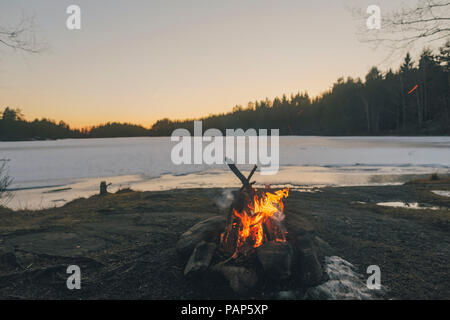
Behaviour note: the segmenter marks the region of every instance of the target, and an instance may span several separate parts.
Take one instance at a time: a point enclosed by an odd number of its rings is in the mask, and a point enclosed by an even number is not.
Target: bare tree
[[[403,7],[398,10],[390,12],[386,12],[382,11],[381,20],[381,28],[377,30],[370,30],[364,26],[359,33],[361,41],[373,43],[377,47],[381,45],[387,46],[393,51],[410,49],[416,42],[435,42],[450,38],[450,0],[419,0],[414,7]],[[364,16],[364,22],[368,14],[360,9],[352,9],[353,13],[360,18]]]
[[[34,32],[36,26],[34,17],[24,17],[14,26],[10,27],[4,26],[0,26],[0,45],[2,45],[13,49],[22,51],[30,53],[38,53],[44,50],[47,47],[41,42],[36,40]]]

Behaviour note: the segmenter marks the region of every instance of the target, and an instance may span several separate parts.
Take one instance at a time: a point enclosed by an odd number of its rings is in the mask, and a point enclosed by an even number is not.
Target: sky
[[[173,119],[194,118],[230,111],[237,103],[246,106],[248,102],[288,94],[306,91],[313,96],[327,90],[339,76],[363,77],[374,64],[386,70],[387,49],[374,50],[369,44],[360,42],[357,33],[362,24],[351,15],[348,6],[366,8],[371,4],[378,4],[383,12],[399,5],[401,1],[304,0],[94,0],[0,0],[0,26],[13,26],[23,16],[34,16],[36,24],[34,36],[48,47],[40,54],[28,54],[0,47],[0,108],[9,107],[20,108],[27,120],[44,117],[64,121],[75,127],[81,127],[113,121],[138,123],[148,127],[159,119],[167,117]],[[66,28],[67,6],[77,4],[81,9],[81,30],[70,30]],[[396,69],[400,61],[390,59],[390,63]]]

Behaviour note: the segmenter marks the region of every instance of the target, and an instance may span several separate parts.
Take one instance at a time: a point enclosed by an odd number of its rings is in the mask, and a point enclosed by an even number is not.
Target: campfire
[[[181,256],[188,258],[184,273],[187,278],[202,279],[208,284],[219,278],[225,279],[231,289],[236,293],[240,295],[248,293],[263,287],[267,288],[267,283],[273,283],[278,287],[284,283],[293,284],[300,288],[305,288],[317,285],[323,280],[322,260],[324,259],[323,249],[327,244],[311,231],[292,217],[290,225],[287,229],[285,223],[285,209],[283,201],[289,196],[289,188],[273,189],[268,186],[261,188],[254,188],[254,183],[250,180],[257,169],[256,165],[246,178],[234,164],[228,163],[229,167],[242,183],[241,188],[234,192],[234,198],[225,215],[214,216],[198,223],[181,235],[177,245],[177,250]]]
[[[286,242],[286,230],[282,224],[284,217],[284,206],[282,200],[288,196],[289,189],[273,191],[268,188],[260,190],[253,188],[250,180],[257,167],[255,166],[247,179],[243,176],[233,163],[228,165],[236,175],[242,181],[243,185],[239,192],[236,200],[230,208],[227,220],[226,229],[221,235],[221,245],[224,252],[232,254],[231,258],[236,258],[243,254],[245,256],[254,251],[254,249],[269,241]]]

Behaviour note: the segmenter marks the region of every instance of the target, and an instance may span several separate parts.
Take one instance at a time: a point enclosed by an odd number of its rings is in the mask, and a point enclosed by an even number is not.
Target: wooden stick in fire
[[[250,180],[252,177],[257,168],[256,164],[247,178],[246,178],[233,163],[227,163],[227,164],[232,171],[241,181],[243,185],[243,187],[249,190],[251,189],[251,185],[255,183],[250,183]]]
[[[232,161],[226,159],[226,163],[234,174],[239,178],[243,185],[239,191],[238,195],[239,199],[235,199],[235,204],[241,203],[245,206],[247,201],[251,201],[250,199],[252,196],[254,191],[252,185],[256,182],[250,182],[251,179],[257,168],[256,164],[247,178],[243,175]],[[234,205],[232,205],[228,213],[225,234],[226,237],[230,232],[233,225],[232,222]],[[225,246],[233,245],[230,243],[225,243]],[[226,238],[224,242],[228,242]]]

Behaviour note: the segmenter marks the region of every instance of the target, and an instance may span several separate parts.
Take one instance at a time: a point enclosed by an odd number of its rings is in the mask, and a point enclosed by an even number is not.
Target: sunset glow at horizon
[[[270,0],[222,1],[190,0],[149,1],[137,0],[132,2],[76,0],[81,9],[82,30],[68,30],[65,25],[68,15],[65,9],[74,2],[49,0],[34,1],[18,0],[14,1],[0,1],[0,18],[3,24],[14,25],[24,15],[34,16],[36,20],[35,37],[49,45],[48,49],[38,54],[21,53],[4,47],[0,47],[0,109],[8,107],[21,109],[26,119],[45,118],[66,122],[76,129],[111,122],[128,122],[149,127],[159,119],[195,119],[213,114],[230,112],[235,105],[247,106],[248,102],[306,92],[313,97],[329,89],[339,77],[363,78],[372,65],[377,65],[383,72],[390,67],[397,69],[401,58],[397,56],[386,62],[387,50],[373,50],[368,44],[359,42],[356,34],[358,25],[346,6],[366,7],[371,1],[321,1],[307,2],[295,0],[274,1]],[[401,1],[378,1],[380,6],[388,10]]]

